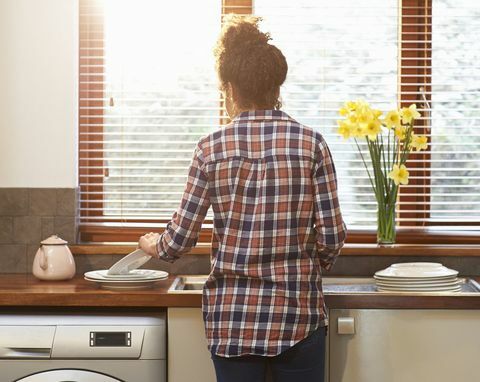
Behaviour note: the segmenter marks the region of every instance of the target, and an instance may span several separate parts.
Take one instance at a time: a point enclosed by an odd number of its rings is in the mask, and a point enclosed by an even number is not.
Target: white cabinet
[[[207,346],[204,331],[204,326],[201,309],[199,308],[168,308],[168,382],[213,382],[216,380],[213,366]]]
[[[343,310],[330,309],[330,317],[329,350],[330,382],[418,382],[422,381],[449,382],[471,382],[480,380],[480,311],[476,310]],[[338,334],[338,318],[354,318],[355,334]],[[347,330],[342,330],[348,332],[348,319],[342,322],[347,324]]]

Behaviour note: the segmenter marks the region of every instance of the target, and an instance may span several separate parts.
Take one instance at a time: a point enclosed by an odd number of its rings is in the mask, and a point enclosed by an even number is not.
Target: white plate
[[[157,282],[162,280],[165,278],[158,279],[142,280],[130,281],[132,280],[124,281],[117,281],[103,280],[91,279],[87,277],[83,277],[88,281],[94,282],[98,284],[103,288],[110,289],[137,289],[150,288],[154,286]]]
[[[409,277],[404,277],[400,278],[398,277],[394,277],[382,276],[374,275],[374,279],[377,280],[387,281],[398,282],[413,282],[444,281],[455,280],[457,279],[457,275],[453,275],[440,277],[415,277],[417,278]]]
[[[423,266],[403,266],[394,268],[390,267],[386,269],[376,272],[375,276],[383,277],[396,278],[427,278],[438,277],[457,276],[459,272],[442,266],[441,267]]]
[[[411,262],[407,263],[399,263],[393,264],[389,267],[396,268],[414,267],[423,268],[435,268],[442,267],[444,266],[440,263],[426,262]]]
[[[451,284],[421,285],[400,285],[383,284],[377,283],[376,285],[379,287],[386,289],[400,289],[409,290],[414,289],[418,290],[423,289],[429,289],[450,288],[456,288],[461,287],[462,283],[456,282],[458,283]]]
[[[432,294],[441,294],[456,293],[461,292],[461,288],[455,289],[456,290],[438,291],[402,291],[386,290],[378,287],[378,291],[382,293],[386,293],[405,294],[419,293]]]
[[[397,286],[401,287],[406,286],[420,287],[425,286],[440,286],[455,285],[459,285],[463,283],[463,279],[454,278],[454,279],[426,281],[395,281],[375,280],[377,285],[392,286]]]
[[[127,255],[118,261],[111,267],[109,269],[107,273],[110,275],[122,275],[127,274],[131,271],[141,266],[151,259],[151,256],[147,254],[141,249],[138,249]]]
[[[108,270],[99,270],[87,272],[83,275],[91,279],[110,281],[126,281],[133,280],[131,281],[164,278],[168,277],[168,273],[164,271],[153,270],[143,269],[136,269],[138,270],[133,270],[127,274],[119,275],[107,275]]]
[[[400,288],[390,287],[385,287],[377,286],[377,289],[383,291],[398,291],[419,292],[426,292],[433,291],[431,292],[450,291],[454,291],[461,290],[461,286],[459,285],[457,286],[435,287],[413,288],[406,288],[398,287]]]
[[[169,276],[165,277],[160,277],[144,279],[132,280],[113,280],[99,279],[93,278],[86,276],[83,277],[88,281],[92,281],[100,283],[117,284],[124,284],[143,283],[147,283],[166,279]]]

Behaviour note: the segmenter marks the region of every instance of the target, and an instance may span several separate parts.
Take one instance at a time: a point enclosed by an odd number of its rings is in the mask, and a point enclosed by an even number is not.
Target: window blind
[[[432,75],[431,112],[431,187],[430,216],[433,223],[437,222],[450,225],[460,222],[473,225],[471,229],[477,229],[480,222],[480,96],[480,41],[477,36],[480,29],[480,2],[465,0],[433,0],[432,9]]]
[[[138,224],[143,225],[170,219],[179,203],[187,177],[187,171],[196,143],[200,137],[217,128],[220,123],[220,99],[214,71],[213,46],[220,29],[221,4],[215,0],[198,1],[188,0],[163,2],[147,0],[81,0],[80,5],[80,157],[81,223],[93,225],[108,222],[112,225]]]

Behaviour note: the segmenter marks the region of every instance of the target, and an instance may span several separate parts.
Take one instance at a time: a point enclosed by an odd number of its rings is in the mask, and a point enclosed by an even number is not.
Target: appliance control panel
[[[90,347],[131,347],[131,339],[132,335],[131,331],[90,331]]]

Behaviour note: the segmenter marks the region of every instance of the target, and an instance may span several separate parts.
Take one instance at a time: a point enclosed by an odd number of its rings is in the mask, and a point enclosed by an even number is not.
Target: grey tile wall
[[[411,256],[353,256],[341,255],[330,272],[325,272],[324,276],[372,276],[377,271],[385,268],[394,263],[405,262],[414,262],[418,261],[427,262],[439,262],[448,267],[459,271],[461,276],[476,276],[480,275],[480,262],[477,257],[459,256],[431,256],[425,257]],[[182,257],[172,264],[159,260],[153,259],[148,262],[144,267],[152,269],[164,270],[173,274],[208,274],[210,271],[210,260],[208,255],[194,255],[190,254]],[[82,274],[87,271],[97,269],[104,269],[108,268],[115,262],[122,258],[122,255],[103,256],[94,255],[90,256],[76,256],[77,274]]]
[[[77,189],[71,188],[0,188],[0,273],[21,273],[30,272],[34,257],[39,246],[40,241],[53,234],[57,234],[71,244],[77,243],[77,213],[78,196]],[[460,271],[463,276],[480,276],[480,262],[477,257],[417,257],[395,256],[349,256],[341,255],[332,270],[326,275],[353,276],[371,276],[377,271],[397,262],[418,261],[431,261],[440,262],[449,267]],[[186,255],[173,264],[153,259],[145,265],[149,268],[163,270],[175,274],[207,274],[210,270],[210,260],[208,255]],[[108,268],[123,256],[120,255],[76,255],[75,259],[78,276],[89,270]]]
[[[21,273],[30,272],[33,259],[41,241],[55,233],[71,244],[77,242],[77,189],[73,188],[0,188],[0,273]]]

